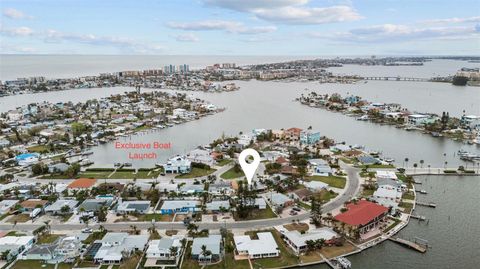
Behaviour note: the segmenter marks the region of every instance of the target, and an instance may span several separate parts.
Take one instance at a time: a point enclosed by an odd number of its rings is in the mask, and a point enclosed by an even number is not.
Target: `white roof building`
[[[326,227],[315,229],[316,230],[311,230],[303,234],[296,230],[284,232],[286,242],[288,243],[293,250],[297,253],[303,252],[303,251],[307,250],[307,246],[306,242],[310,240],[316,240],[323,239],[327,241],[337,237],[338,235],[333,229]]]
[[[279,253],[278,246],[271,232],[261,232],[257,234],[258,239],[251,239],[249,235],[234,236],[234,240],[237,251],[240,255],[245,255],[252,259],[258,258],[273,257],[278,257]]]
[[[53,203],[54,204],[49,205],[45,208],[45,212],[54,214],[63,213],[61,211],[64,206],[68,206],[69,210],[64,213],[69,213],[77,206],[78,202],[77,200],[64,200],[60,199]]]
[[[95,255],[94,260],[99,263],[120,263],[123,259],[123,253],[125,252],[129,253],[133,251],[140,250],[144,250],[145,247],[148,241],[149,235],[130,235],[127,233],[107,233],[101,241],[102,245],[98,251]]]
[[[0,214],[2,214],[2,215],[9,212],[19,201],[20,200],[4,200],[0,201]]]
[[[152,240],[149,244],[146,253],[146,258],[150,258],[165,260],[172,259],[175,257],[171,257],[170,248],[175,246],[177,249],[177,253],[176,258],[179,258],[181,251],[182,244],[181,243],[183,236],[176,235],[170,238],[168,237],[164,237],[159,240]]]

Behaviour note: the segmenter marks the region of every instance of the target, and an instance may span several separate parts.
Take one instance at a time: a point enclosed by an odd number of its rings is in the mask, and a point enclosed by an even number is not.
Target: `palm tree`
[[[175,258],[177,256],[178,248],[178,247],[173,246],[169,248],[169,254],[171,258]]]
[[[305,241],[307,247],[307,251],[309,252],[315,250],[315,241],[313,240],[309,240]]]
[[[132,229],[132,234],[137,234],[138,230],[136,226],[137,225],[130,225],[131,231]]]
[[[50,232],[50,228],[51,228],[49,224],[50,222],[50,220],[46,220],[48,221],[44,221],[45,227],[45,231],[48,235]]]
[[[207,259],[205,258],[211,255],[211,251],[207,249],[206,245],[202,245],[201,248],[201,254],[204,258],[204,261]],[[210,260],[211,262],[211,258],[210,256]]]
[[[424,160],[420,160],[420,164],[421,168],[423,168]]]
[[[404,161],[404,168],[408,167],[409,158],[405,158]]]
[[[418,166],[418,164],[416,163],[413,164],[414,170],[414,175],[416,173],[416,169]]]

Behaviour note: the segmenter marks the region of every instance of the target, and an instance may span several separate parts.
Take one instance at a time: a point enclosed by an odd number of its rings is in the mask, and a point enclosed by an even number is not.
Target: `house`
[[[160,208],[161,214],[173,214],[178,213],[193,212],[197,211],[197,207],[200,203],[199,201],[193,200],[165,200]]]
[[[158,240],[153,240],[149,242],[146,254],[147,259],[166,260],[170,260],[177,259],[177,263],[180,257],[182,246],[181,240],[183,239],[183,236],[178,236],[176,235],[172,237],[164,237]],[[172,247],[178,248],[175,256],[172,256],[170,251]]]
[[[53,164],[48,166],[48,172],[51,173],[63,173],[67,171],[69,167],[69,165],[65,163],[56,163],[58,164]]]
[[[257,239],[251,239],[249,235],[234,236],[234,241],[236,250],[239,255],[246,256],[251,259],[273,257],[279,257],[280,253],[278,246],[271,232],[258,232],[257,235]]]
[[[350,203],[346,205],[347,211],[339,214],[334,217],[334,219],[341,223],[345,223],[344,231],[347,233],[352,233],[357,229],[360,235],[366,233],[371,230],[374,229],[384,222],[385,219],[389,210],[388,208],[378,204],[364,200],[361,200],[355,203]],[[355,234],[350,234],[348,235],[352,236]]]
[[[293,198],[302,201],[306,201],[310,200],[310,199],[313,195],[314,194],[310,189],[306,188],[301,188],[292,192],[292,196],[295,197]]]
[[[183,174],[191,172],[191,161],[189,160],[184,156],[177,156],[168,160],[163,166],[165,173],[178,173]]]
[[[189,194],[189,195],[193,194],[200,193],[204,192],[204,185],[202,184],[186,184],[181,186],[179,191],[183,194]]]
[[[122,201],[124,202],[119,202],[119,203],[116,210],[117,213],[122,214],[136,213],[145,214],[147,213],[150,207],[151,201]]]
[[[79,178],[70,183],[67,187],[69,189],[74,189],[79,190],[84,189],[88,189],[95,185],[96,181],[96,179],[88,178]]]
[[[266,209],[267,207],[266,202],[264,198],[255,198],[255,200],[253,202],[253,206],[258,208],[259,209]]]
[[[103,207],[109,207],[111,206],[113,202],[113,198],[111,199],[88,199],[84,200],[80,206],[78,206],[78,211],[82,211],[85,213],[97,212],[99,210]]]
[[[362,163],[364,165],[371,165],[380,163],[381,162],[377,159],[369,155],[362,155],[364,156],[359,156],[357,157],[358,161]]]
[[[30,249],[24,253],[22,255],[21,259],[26,260],[38,260],[47,261],[54,260],[56,257],[55,249],[58,248],[56,244],[41,245],[37,244],[38,245],[35,245]]]
[[[148,241],[149,235],[129,235],[128,233],[118,232],[108,232],[103,238],[100,242],[101,245],[96,253],[93,260],[97,263],[112,264],[117,264],[121,263],[125,256],[125,253],[130,254],[135,251],[143,251]]]
[[[300,138],[300,134],[302,131],[302,129],[293,127],[295,128],[290,128],[284,131],[284,138],[291,141],[298,141]]]
[[[318,181],[305,181],[301,183],[308,189],[315,192],[323,189],[327,189],[327,188],[329,185],[325,183]]]
[[[206,203],[206,210],[209,211],[213,212],[217,212],[230,209],[230,204],[229,200],[215,200],[217,201],[212,201],[208,203]]]
[[[221,259],[221,245],[222,239],[221,235],[210,235],[207,237],[200,237],[194,238],[192,245],[191,252],[191,257],[201,262],[210,262],[217,261]],[[208,257],[202,254],[202,246],[205,246],[207,250],[211,253]]]
[[[67,214],[71,213],[78,203],[78,201],[76,200],[65,200],[59,199],[52,204],[48,206],[45,208],[45,212],[48,213],[55,215],[60,215]]]
[[[328,162],[322,159],[311,159],[307,162],[309,162],[310,166],[312,166],[313,170],[312,174],[315,175],[324,176],[328,176],[332,174],[333,172]]]
[[[21,208],[22,206],[22,211],[25,212],[32,212],[34,209],[39,208],[43,210],[48,203],[48,201],[47,200],[37,199],[29,199],[20,203]]]
[[[231,195],[233,192],[232,186],[230,181],[225,181],[221,180],[214,183],[210,184],[209,183],[208,193],[215,195]]]
[[[313,145],[317,143],[320,139],[321,137],[319,132],[314,132],[307,130],[309,131],[301,131],[300,136],[300,143],[304,145]]]
[[[20,166],[29,166],[34,164],[38,162],[40,157],[40,154],[36,153],[25,153],[16,156],[15,159]]]
[[[0,215],[3,215],[9,213],[12,209],[13,208],[19,203],[19,200],[3,200],[1,201],[0,202]]]
[[[283,232],[285,242],[294,250],[296,254],[307,251],[307,246],[306,242],[310,240],[314,241],[323,239],[327,243],[333,240],[338,237],[338,234],[328,227],[323,227],[318,229],[310,230],[303,234],[296,230],[288,231]]]
[[[156,185],[156,187],[160,192],[164,192],[166,193],[170,192],[174,192],[178,190],[178,185],[177,183],[165,182],[160,182],[160,183]]]
[[[33,236],[3,236],[5,237],[0,237],[0,253],[3,253],[8,250],[9,252],[7,259],[8,260],[12,259],[25,250],[29,250],[33,245],[35,241],[35,237]]]
[[[272,206],[279,207],[287,207],[294,204],[294,200],[285,195],[281,193],[270,192],[264,194],[264,198],[271,203]]]
[[[399,203],[400,203],[402,196],[403,192],[402,194],[401,188],[400,190],[395,187],[388,185],[383,185],[379,187],[378,187],[373,194],[372,197],[377,203],[386,207],[392,207],[393,209],[397,209]]]
[[[216,163],[214,158],[211,156],[211,152],[209,150],[201,149],[194,149],[187,154],[187,159],[192,162],[205,164],[206,165],[212,166]]]
[[[376,176],[377,180],[380,179],[390,179],[397,180],[398,178],[395,172],[393,171],[378,170],[377,172],[376,170]]]
[[[72,262],[79,256],[82,245],[81,238],[77,236],[69,236],[61,239],[58,245],[55,249],[54,251],[55,255],[58,259],[60,256],[62,260],[66,262]]]
[[[418,126],[427,124],[432,123],[436,120],[435,119],[429,115],[421,114],[410,114],[412,115],[408,115],[408,120],[407,122],[409,125]]]

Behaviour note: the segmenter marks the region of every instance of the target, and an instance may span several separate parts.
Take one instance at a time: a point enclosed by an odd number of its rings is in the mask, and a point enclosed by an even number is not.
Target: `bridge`
[[[361,77],[362,80],[374,80],[393,81],[407,81],[426,82],[431,81],[430,79],[424,78],[407,77],[403,77],[397,76],[398,77],[387,76],[381,77],[383,76],[376,76],[374,77]]]

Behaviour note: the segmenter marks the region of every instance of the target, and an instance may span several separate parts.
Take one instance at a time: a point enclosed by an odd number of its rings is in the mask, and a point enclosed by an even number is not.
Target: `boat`
[[[363,116],[356,118],[356,120],[361,121],[368,121],[369,119],[368,115],[363,115]]]
[[[385,162],[390,163],[396,162],[395,161],[395,159],[391,158],[385,158]]]
[[[335,261],[338,265],[339,267],[343,269],[347,269],[351,268],[351,262],[347,259],[344,257],[338,257],[332,260]]]

